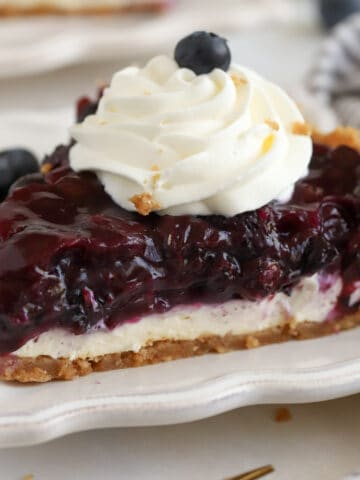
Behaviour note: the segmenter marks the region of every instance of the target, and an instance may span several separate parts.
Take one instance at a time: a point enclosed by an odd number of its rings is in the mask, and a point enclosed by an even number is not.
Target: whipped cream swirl
[[[161,214],[218,214],[230,216],[259,208],[275,199],[284,200],[291,195],[295,182],[306,174],[312,151],[310,136],[293,133],[293,124],[305,122],[296,105],[280,88],[265,80],[249,69],[233,64],[228,72],[217,69],[208,74],[198,76],[190,70],[178,67],[175,61],[166,56],[158,56],[149,61],[144,68],[128,67],[115,74],[109,88],[105,90],[96,113],[71,129],[72,136],[77,141],[70,153],[70,164],[75,171],[90,170],[96,172],[106,191],[121,208],[146,214],[154,210]]]

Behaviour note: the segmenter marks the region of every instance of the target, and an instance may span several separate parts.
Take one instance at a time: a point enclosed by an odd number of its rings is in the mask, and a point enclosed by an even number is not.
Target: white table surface
[[[267,463],[274,463],[277,472],[268,478],[280,480],[298,480],[309,479],[340,480],[360,466],[360,421],[359,397],[305,406],[292,406],[293,420],[282,425],[273,421],[274,406],[246,408],[211,419],[191,424],[170,427],[152,428],[120,429],[77,434],[40,446],[0,451],[0,480],[20,480],[24,474],[34,474],[36,480],[97,480],[101,478],[110,480],[127,479],[197,479],[218,480]],[[261,73],[291,89],[299,82],[318,47],[322,34],[314,29],[269,28],[230,35],[235,60],[255,68]],[[0,81],[0,114],[17,108],[43,110],[66,107],[84,92],[91,93],[96,80],[107,79],[119,65],[119,61],[110,63],[81,65],[50,73],[19,79]]]
[[[36,480],[121,480],[125,479],[158,480],[219,480],[271,462],[277,471],[265,478],[277,480],[341,480],[360,467],[359,447],[360,439],[360,398],[356,396],[344,400],[301,406],[291,406],[292,420],[286,423],[276,423],[273,418],[275,406],[249,407],[203,421],[170,427],[118,429],[77,434],[40,446],[0,451],[1,480],[20,480],[24,474],[33,474]]]

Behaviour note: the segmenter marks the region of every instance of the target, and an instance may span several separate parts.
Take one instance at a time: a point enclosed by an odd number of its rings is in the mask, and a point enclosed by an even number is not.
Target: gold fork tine
[[[251,471],[241,474],[237,476],[226,479],[227,480],[256,480],[263,477],[268,474],[274,472],[274,469],[272,465],[267,465],[262,467],[261,467]]]

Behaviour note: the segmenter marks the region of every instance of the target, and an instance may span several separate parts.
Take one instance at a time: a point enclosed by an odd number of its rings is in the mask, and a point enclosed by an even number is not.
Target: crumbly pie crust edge
[[[109,14],[124,13],[147,12],[160,12],[166,8],[166,2],[159,0],[155,0],[150,3],[143,3],[135,5],[122,6],[118,7],[93,7],[74,9],[70,10],[47,6],[25,8],[9,6],[0,7],[0,17],[24,16],[47,15],[98,15]]]
[[[303,322],[294,326],[291,321],[281,326],[245,335],[233,335],[204,337],[193,340],[184,340],[180,341],[168,340],[157,341],[144,347],[138,352],[126,352],[110,354],[93,358],[72,360],[65,358],[56,359],[46,356],[40,356],[35,358],[10,356],[0,357],[0,376],[2,380],[24,383],[42,383],[54,380],[69,380],[95,372],[137,367],[212,353],[224,353],[236,350],[255,348],[268,344],[284,342],[290,340],[304,340],[332,334],[353,328],[360,325],[360,310],[354,314],[335,321],[319,323],[309,322]]]

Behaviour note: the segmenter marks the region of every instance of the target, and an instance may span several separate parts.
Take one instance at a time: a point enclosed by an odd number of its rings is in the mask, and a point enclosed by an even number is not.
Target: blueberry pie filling
[[[230,66],[230,55],[225,40],[199,31],[178,44],[174,60],[159,56],[142,69],[132,67],[118,73],[96,103],[83,98],[78,105],[79,124],[71,130],[74,140],[69,146],[60,146],[44,160],[41,171],[17,180],[0,208],[0,377],[23,382],[68,379],[97,370],[135,366],[210,352],[218,352],[296,338],[307,338],[350,328],[360,323],[359,307],[360,301],[360,156],[356,148],[340,144],[356,137],[355,131],[339,130],[323,144],[311,141],[300,113],[284,93],[248,70]],[[202,66],[199,71],[190,71],[192,62]],[[197,47],[208,51],[197,59]]]

